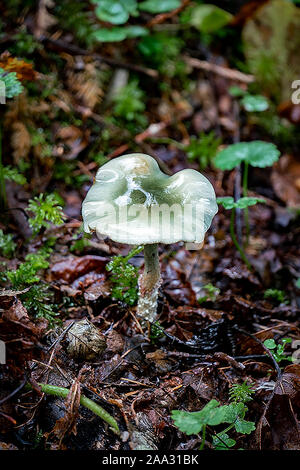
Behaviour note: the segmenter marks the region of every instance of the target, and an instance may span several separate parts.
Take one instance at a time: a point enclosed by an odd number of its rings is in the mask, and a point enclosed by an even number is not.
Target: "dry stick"
[[[234,116],[236,124],[236,129],[234,135],[233,142],[236,143],[240,142],[240,131],[239,122],[240,110],[239,103],[235,100],[233,104],[233,108]],[[234,197],[237,202],[241,197],[241,165],[239,164],[235,170],[234,193]],[[242,244],[242,213],[241,209],[237,208],[236,211],[236,225],[237,239],[240,245]]]
[[[264,345],[262,341],[260,340],[254,335],[236,326],[233,327],[233,328],[245,335],[251,338],[256,342],[261,345],[261,346],[270,358],[271,359],[275,369],[277,373],[277,380],[281,378],[282,372],[278,364],[273,355],[268,348]]]
[[[122,68],[145,74],[153,78],[158,78],[158,72],[153,69],[147,68],[134,64],[120,62],[116,60],[106,57],[96,53],[93,53],[58,39],[53,39],[44,35],[43,35],[36,39],[43,43],[48,43],[58,49],[60,49],[72,55],[76,55],[89,56],[93,58],[98,61],[105,63],[110,66],[115,67]]]
[[[255,77],[252,75],[243,73],[237,70],[225,67],[212,63],[187,56],[183,56],[184,61],[189,65],[194,68],[204,70],[208,72],[212,72],[218,75],[228,79],[238,81],[249,84],[255,82]]]

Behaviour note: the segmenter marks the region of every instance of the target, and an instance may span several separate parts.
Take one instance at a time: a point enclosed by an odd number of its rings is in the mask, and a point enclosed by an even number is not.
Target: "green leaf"
[[[247,94],[242,98],[241,102],[245,110],[249,112],[261,112],[267,110],[269,106],[269,102],[268,101],[264,96],[260,95],[253,95]]]
[[[274,340],[272,339],[268,339],[264,341],[264,346],[271,350],[276,349],[276,344]]]
[[[299,290],[300,288],[300,279],[299,277],[295,283],[296,286]]]
[[[216,415],[219,404],[216,400],[211,400],[201,411],[197,412],[189,412],[177,410],[173,410],[171,415],[175,425],[179,428],[179,430],[187,434],[187,435],[198,434],[202,429],[203,425],[209,424],[210,418],[219,424],[223,421],[222,420],[216,419]]]
[[[235,440],[230,438],[227,433],[223,432],[222,432],[213,436],[212,439],[213,445],[216,450],[226,450],[229,448],[233,447],[236,443],[236,441]]]
[[[117,42],[122,41],[128,38],[138,37],[147,35],[148,33],[147,29],[139,26],[129,26],[127,27],[115,27],[110,29],[106,28],[102,28],[98,30],[93,33],[93,38],[100,42]]]
[[[256,205],[258,203],[265,203],[265,200],[261,198],[253,197],[242,197],[235,203],[235,207],[240,209],[244,209],[250,206]]]
[[[130,14],[134,14],[136,12],[137,2],[134,0],[102,0],[97,2],[97,6],[95,10],[95,13],[98,18],[103,21],[118,25],[126,23],[128,21]]]
[[[241,97],[246,95],[247,93],[246,91],[241,88],[237,86],[233,86],[229,88],[229,92],[231,96],[236,97]]]
[[[236,143],[229,146],[225,149],[218,153],[214,161],[214,165],[221,170],[231,170],[242,162],[246,162],[255,167],[263,168],[271,165],[279,159],[280,153],[276,146],[274,144],[257,140],[258,141]]]
[[[235,423],[234,425],[236,432],[244,434],[249,434],[256,429],[255,424],[256,423],[240,419],[238,418]]]
[[[217,203],[222,205],[226,210],[229,210],[235,207],[234,197],[221,197],[216,199]]]
[[[9,72],[5,70],[2,68],[0,68],[0,85],[4,84],[5,88],[6,89],[2,90],[2,85],[0,88],[0,96],[2,95],[2,91],[6,92],[5,93],[5,97],[8,98],[12,98],[15,96],[19,95],[23,91],[23,87],[17,76],[16,72]]]
[[[181,3],[180,0],[147,0],[140,3],[139,4],[139,9],[153,14],[163,13],[171,11],[179,7],[180,7]]]
[[[7,167],[3,167],[3,170],[4,178],[9,180],[13,181],[18,184],[23,185],[26,183],[26,179],[23,175],[19,173],[17,169],[13,168],[10,166],[5,166]]]
[[[210,33],[214,32],[218,30],[229,23],[233,17],[230,13],[214,5],[206,4],[198,5],[190,8],[189,24],[195,27],[200,31],[204,33]]]

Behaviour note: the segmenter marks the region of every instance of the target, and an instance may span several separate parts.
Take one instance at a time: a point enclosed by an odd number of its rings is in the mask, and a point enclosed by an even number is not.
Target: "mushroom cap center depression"
[[[216,197],[211,183],[197,171],[190,169],[183,170],[172,176],[168,176],[161,171],[156,161],[152,157],[142,154],[130,154],[113,159],[98,170],[94,184],[89,191],[83,203],[82,211],[84,222],[85,231],[96,230],[99,237],[108,237],[115,241],[130,244],[173,243],[179,241],[196,242],[201,243],[214,215],[217,211]]]

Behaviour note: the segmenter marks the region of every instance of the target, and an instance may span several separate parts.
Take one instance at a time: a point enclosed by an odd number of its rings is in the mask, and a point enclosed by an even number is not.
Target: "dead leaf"
[[[277,196],[282,200],[290,207],[300,207],[300,162],[294,157],[290,155],[283,155],[280,159],[273,167],[271,176],[271,180],[273,185],[274,190]]]
[[[85,274],[95,269],[98,273],[104,270],[107,263],[108,259],[104,257],[93,255],[88,255],[80,257],[70,256],[66,258],[62,261],[55,264],[51,267],[51,275],[52,279],[59,280],[63,280],[67,282],[72,282]]]
[[[18,59],[14,57],[11,57],[9,53],[5,53],[0,56],[0,67],[9,72],[14,72],[17,74],[17,78],[22,81],[25,80],[32,81],[36,80],[37,76],[37,72],[33,68],[32,64],[26,62],[22,60]]]

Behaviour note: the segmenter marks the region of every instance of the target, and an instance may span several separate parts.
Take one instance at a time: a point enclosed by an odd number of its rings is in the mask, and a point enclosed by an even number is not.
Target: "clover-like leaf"
[[[271,165],[279,159],[280,153],[276,146],[274,144],[257,140],[258,141],[236,143],[229,146],[217,154],[214,161],[214,165],[221,170],[231,170],[241,163],[246,162],[255,167],[263,168]]]
[[[97,4],[95,11],[96,16],[101,20],[107,22],[118,25],[123,24],[127,22],[130,14],[136,12],[137,3],[136,0],[103,0],[96,2]]]
[[[261,112],[267,110],[269,106],[269,102],[268,101],[264,96],[260,95],[255,95],[247,94],[242,98],[241,102],[245,110],[249,112]]]
[[[258,203],[265,203],[265,200],[261,198],[253,197],[243,197],[239,199],[239,200],[235,202],[233,197],[219,197],[221,198],[217,198],[217,203],[220,204],[227,210],[234,209],[232,208],[239,209],[244,209],[250,206],[256,205]]]
[[[94,184],[89,191],[83,203],[82,209],[85,231],[96,230],[99,236],[107,236],[115,241],[134,245],[160,243],[174,243],[180,241],[201,243],[207,230],[211,224],[212,219],[218,210],[214,190],[210,182],[200,173],[191,169],[183,170],[171,176],[162,173],[156,161],[151,156],[136,153],[122,156],[109,161],[98,170]]]

